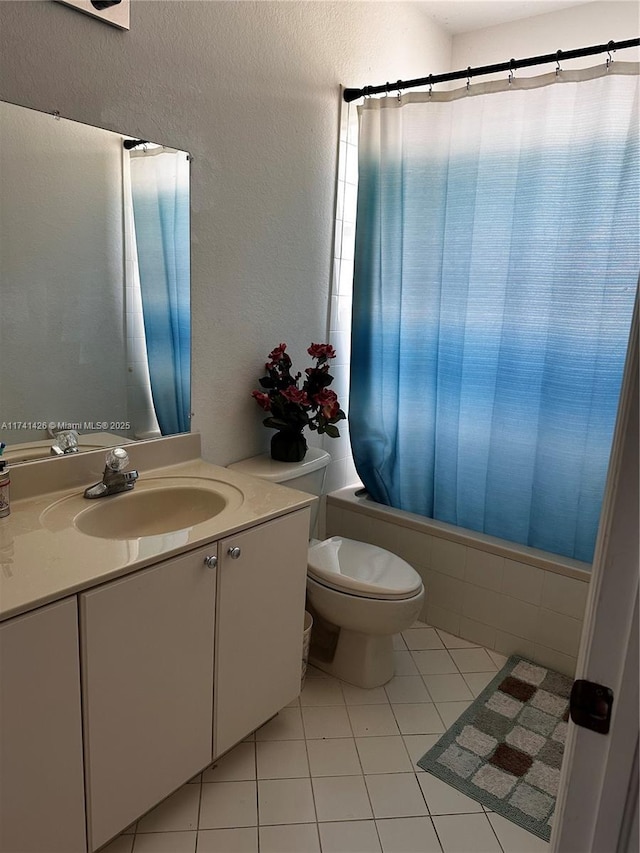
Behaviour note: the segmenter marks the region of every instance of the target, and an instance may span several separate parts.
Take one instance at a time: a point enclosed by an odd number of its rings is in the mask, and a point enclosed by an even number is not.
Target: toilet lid
[[[409,598],[418,593],[422,586],[422,580],[416,571],[407,563],[399,557],[377,546],[341,537],[332,537],[308,548],[308,575],[320,583],[343,592],[380,599],[402,599]]]

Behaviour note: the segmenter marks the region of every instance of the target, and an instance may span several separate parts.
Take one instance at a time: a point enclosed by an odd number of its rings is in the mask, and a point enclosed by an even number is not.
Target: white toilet
[[[307,593],[308,607],[314,616],[310,660],[315,666],[349,683],[365,688],[380,687],[394,676],[393,635],[407,629],[421,612],[425,594],[420,576],[407,562],[382,548],[342,537],[332,537],[322,542],[312,539],[308,553]],[[229,468],[319,496],[322,492],[326,470],[330,457],[326,451],[310,447],[302,463],[273,462],[268,453],[232,464]],[[317,503],[312,507],[310,535],[314,532],[318,507]]]

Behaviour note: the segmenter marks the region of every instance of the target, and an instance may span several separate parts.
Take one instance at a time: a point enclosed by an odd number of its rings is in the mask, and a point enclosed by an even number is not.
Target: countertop
[[[0,621],[97,585],[277,517],[309,506],[316,499],[311,495],[234,472],[198,459],[190,460],[141,472],[138,483],[169,477],[215,479],[238,489],[244,497],[240,505],[196,525],[173,532],[133,539],[103,539],[81,533],[62,513],[54,511],[64,499],[83,494],[84,488],[79,486],[27,497],[11,502],[11,515],[0,520]],[[85,502],[96,504],[102,501],[124,501],[133,492]]]

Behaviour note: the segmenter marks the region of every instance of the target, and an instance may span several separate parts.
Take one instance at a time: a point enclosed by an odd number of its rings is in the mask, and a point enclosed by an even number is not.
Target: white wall
[[[507,61],[511,58],[521,59],[529,56],[555,53],[559,48],[563,51],[620,40],[636,38],[640,35],[640,7],[636,0],[602,0],[562,10],[455,36],[453,40],[452,63],[453,70]],[[606,54],[561,62],[561,67],[572,68],[590,67],[606,61]],[[533,76],[554,71],[554,64],[521,69],[516,72],[518,76]],[[614,61],[638,61],[638,49],[628,49],[613,55]]]
[[[268,353],[279,341],[288,341],[295,364],[307,364],[306,346],[326,339],[333,223],[340,84],[354,86],[422,75],[426,68],[449,68],[451,41],[416,3],[304,2],[153,2],[135,0],[131,9],[131,30],[125,33],[55,2],[2,2],[0,6],[0,98],[47,111],[55,110],[74,119],[189,150],[193,154],[192,197],[193,427],[202,433],[204,457],[223,465],[266,449],[271,432],[261,426],[261,412],[250,397]]]
[[[7,104],[0,104],[0,257],[2,261],[0,292],[0,421],[46,421],[69,422],[128,421],[125,388],[122,198],[122,145],[120,136]],[[5,429],[0,430],[2,441],[22,442],[47,435],[43,429]]]

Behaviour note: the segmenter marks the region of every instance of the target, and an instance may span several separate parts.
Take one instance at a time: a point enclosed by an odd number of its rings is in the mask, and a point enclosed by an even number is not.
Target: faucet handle
[[[118,472],[123,471],[129,464],[129,457],[127,452],[121,447],[116,447],[107,452],[105,459],[106,467],[113,471]]]

